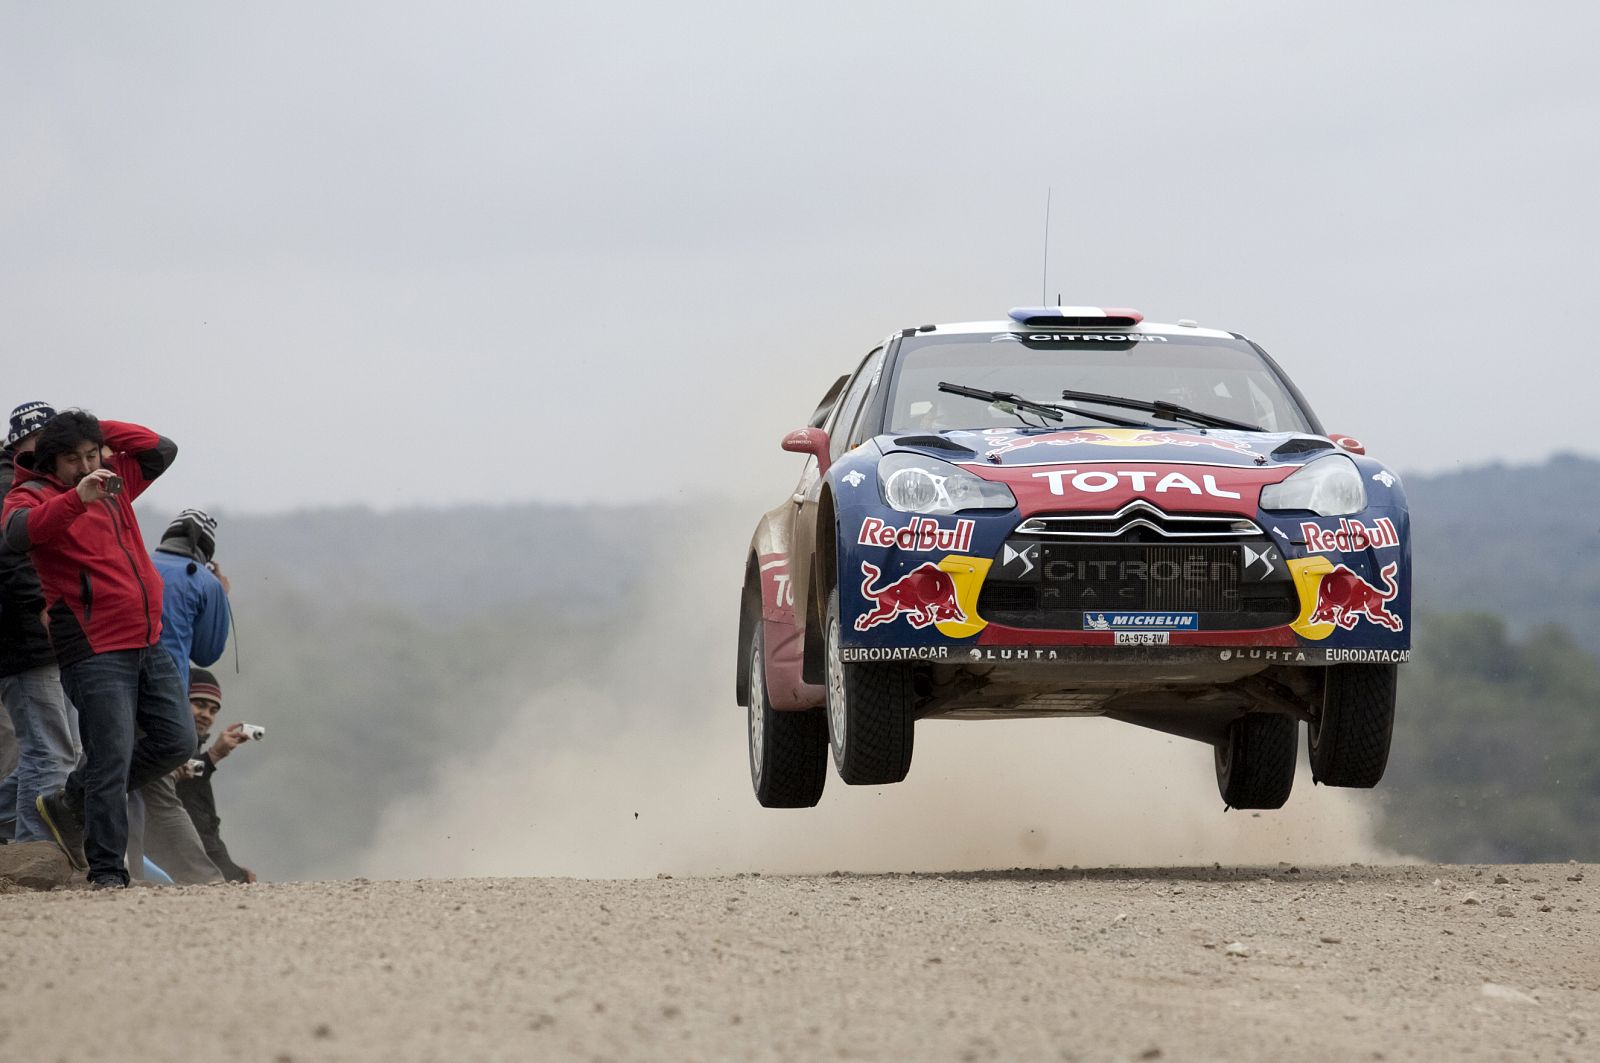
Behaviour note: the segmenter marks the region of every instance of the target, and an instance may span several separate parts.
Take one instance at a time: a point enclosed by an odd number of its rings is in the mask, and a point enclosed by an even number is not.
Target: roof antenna
[[[1047,186],[1047,196],[1044,223],[1044,240],[1043,263],[1041,287],[1041,303],[1047,305],[1048,271],[1051,197],[1053,189]]]

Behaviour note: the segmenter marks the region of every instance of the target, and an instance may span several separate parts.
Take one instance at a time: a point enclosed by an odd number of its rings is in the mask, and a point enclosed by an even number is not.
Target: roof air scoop
[[[1035,328],[1130,328],[1142,322],[1143,314],[1137,310],[1121,308],[1046,306],[1042,307],[1019,307],[1009,310],[1009,318],[1021,324]]]

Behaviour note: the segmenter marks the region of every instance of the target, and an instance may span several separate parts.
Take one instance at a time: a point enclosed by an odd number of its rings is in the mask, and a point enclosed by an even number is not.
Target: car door
[[[801,609],[810,603],[810,586],[814,565],[813,561],[818,534],[833,534],[833,528],[818,529],[818,508],[823,478],[813,458],[809,460],[810,476],[804,474],[794,496],[795,518],[790,541],[793,545],[790,569],[795,601]],[[884,349],[879,347],[868,353],[851,378],[829,418],[826,428],[829,435],[831,460],[836,460],[849,450],[852,444],[851,435],[882,363]],[[805,616],[798,616],[797,621],[803,628]],[[820,600],[812,606],[821,609]]]

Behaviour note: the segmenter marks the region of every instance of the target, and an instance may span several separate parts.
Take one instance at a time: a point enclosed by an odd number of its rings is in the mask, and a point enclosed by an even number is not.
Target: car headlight
[[[1325,517],[1354,514],[1366,508],[1367,500],[1361,474],[1352,460],[1340,454],[1315,460],[1279,483],[1263,488],[1260,498],[1261,509],[1279,511],[1290,510],[1309,511]]]
[[[892,453],[880,460],[878,468],[880,492],[884,502],[897,511],[922,514],[951,514],[972,509],[1010,509],[1017,504],[1007,485],[982,479],[954,465],[935,459],[908,453]]]

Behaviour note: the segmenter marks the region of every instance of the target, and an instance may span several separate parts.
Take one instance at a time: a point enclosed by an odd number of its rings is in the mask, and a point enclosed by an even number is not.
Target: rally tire
[[[1298,720],[1291,716],[1265,713],[1249,713],[1231,722],[1224,739],[1215,745],[1215,768],[1219,792],[1228,807],[1238,809],[1279,809],[1287,802],[1293,787],[1298,749]]]
[[[828,596],[825,624],[825,646],[827,677],[827,728],[834,765],[843,782],[850,785],[880,785],[900,782],[907,776],[912,758],[915,715],[912,666],[907,662],[854,663],[841,660],[841,619],[837,588]]]
[[[825,710],[775,711],[771,706],[765,677],[762,620],[755,618],[746,650],[749,669],[747,725],[747,745],[752,783],[758,802],[766,808],[803,808],[816,806],[823,792],[827,775],[828,749],[827,720]]]
[[[1308,750],[1314,781],[1324,785],[1358,788],[1374,788],[1385,774],[1393,731],[1397,681],[1397,665],[1390,663],[1354,663],[1330,666],[1327,670],[1322,706],[1308,726]]]

